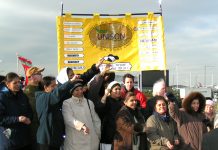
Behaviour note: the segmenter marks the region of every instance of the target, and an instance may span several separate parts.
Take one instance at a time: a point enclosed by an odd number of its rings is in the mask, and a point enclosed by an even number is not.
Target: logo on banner
[[[89,33],[89,37],[92,44],[97,47],[102,48],[107,48],[111,49],[116,48],[121,48],[121,47],[130,43],[132,38],[132,29],[128,26],[125,25],[120,22],[111,22],[107,23],[103,23],[99,25],[92,28]]]

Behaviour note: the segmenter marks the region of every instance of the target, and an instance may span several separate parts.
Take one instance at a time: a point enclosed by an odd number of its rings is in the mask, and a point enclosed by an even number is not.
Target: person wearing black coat
[[[31,143],[30,126],[33,114],[32,115],[32,110],[27,97],[20,88],[20,81],[19,76],[15,73],[11,72],[6,75],[4,83],[1,83],[0,98],[0,149],[3,150],[15,150],[19,149],[20,150],[31,149]]]

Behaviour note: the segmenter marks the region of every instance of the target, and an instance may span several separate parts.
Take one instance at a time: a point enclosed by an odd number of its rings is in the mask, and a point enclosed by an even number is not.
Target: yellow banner
[[[119,57],[119,59],[111,63],[113,71],[133,71],[156,70],[165,70],[166,68],[165,39],[164,41],[164,29],[162,20],[162,16],[157,16],[152,13],[148,13],[148,15],[141,17],[136,17],[129,14],[121,18],[102,18],[97,14],[90,18],[77,18],[68,14],[57,17],[57,28],[58,50],[58,70],[64,67],[71,67],[77,73],[81,73],[88,69],[101,58],[111,54]],[[105,62],[109,63],[111,62],[107,61]]]

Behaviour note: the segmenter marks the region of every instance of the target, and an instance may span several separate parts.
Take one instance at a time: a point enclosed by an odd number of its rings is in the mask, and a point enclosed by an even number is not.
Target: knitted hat
[[[112,81],[112,83],[111,81],[107,87],[107,89],[111,91],[113,88],[114,87],[118,85],[119,86],[120,86],[119,82],[115,81]]]
[[[213,106],[214,105],[214,101],[209,99],[207,100],[206,101],[206,105],[212,105]]]
[[[78,87],[83,87],[83,85],[81,81],[77,81],[73,83],[71,88],[70,91],[71,95],[72,94],[74,90]]]

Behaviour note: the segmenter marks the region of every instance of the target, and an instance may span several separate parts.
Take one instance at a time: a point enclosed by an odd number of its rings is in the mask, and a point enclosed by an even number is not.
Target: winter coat
[[[133,109],[126,107],[128,106],[123,106],[116,116],[116,132],[114,136],[113,146],[113,150],[136,150],[132,147],[136,146],[137,148],[137,150],[147,150],[147,142],[145,130],[145,122],[143,116],[139,110],[131,110]],[[137,127],[137,131],[136,129]]]
[[[32,120],[32,110],[27,97],[23,92],[22,90],[21,90],[15,94],[10,91],[5,85],[4,88],[1,89],[0,94],[0,149],[3,150],[11,150],[20,148],[28,145],[31,144],[30,137],[30,125],[25,125],[27,124],[20,123],[18,118],[19,116],[23,116],[27,117]]]
[[[60,147],[63,142],[64,128],[64,123],[62,114],[61,109],[60,102],[62,102],[65,95],[65,93],[69,92],[69,91],[73,85],[73,83],[69,81],[62,85],[55,88],[51,93],[47,93],[43,91],[37,92],[36,93],[36,109],[38,118],[40,123],[39,127],[37,131],[37,143],[42,144],[46,144],[55,147]]]
[[[108,144],[112,144],[114,136],[116,130],[116,126],[115,119],[116,115],[120,109],[122,107],[123,103],[121,99],[117,100],[109,96],[108,98],[107,96],[106,102],[102,108],[101,111],[102,117],[103,115],[102,132],[101,139],[101,143]]]
[[[203,121],[205,118],[203,111],[205,104],[205,99],[202,94],[201,94],[197,92],[193,92],[183,100],[183,108],[182,108],[179,110],[177,105],[174,104],[173,107],[169,107],[169,112],[172,118],[176,121],[179,133],[182,139],[181,142],[183,146],[183,149],[188,150],[201,150],[201,143],[203,138],[203,134],[207,132],[207,130],[206,126],[203,122]],[[198,112],[193,112],[191,109],[191,103],[193,99],[199,99],[199,108]]]
[[[177,140],[179,139],[178,134],[177,128],[176,127],[176,123],[170,118],[168,118],[168,121],[164,121],[159,114],[155,112],[152,116],[149,117],[146,123],[148,129],[147,134],[148,140],[150,143],[150,149],[153,150],[167,150],[168,148],[166,144],[169,140],[170,141],[172,145],[176,139]]]
[[[92,81],[90,81],[89,86],[88,97],[87,95],[88,99],[89,99],[94,103],[96,112],[102,121],[103,119],[104,114],[100,113],[103,111],[101,109],[103,108],[104,110],[104,105],[101,101],[103,94],[101,97],[100,92],[102,87],[104,83],[104,78],[101,74],[97,74],[99,75],[96,75]]]
[[[99,118],[94,109],[94,105],[92,101],[88,100],[84,97],[80,99],[80,98],[72,96],[73,97],[64,101],[62,109],[65,125],[66,133],[66,137],[64,143],[64,149],[67,150],[98,150],[100,140],[101,130],[101,122]],[[88,127],[90,132],[88,135],[84,135],[83,131],[80,129],[82,128],[84,124]]]

